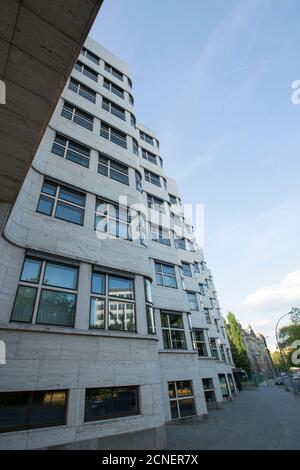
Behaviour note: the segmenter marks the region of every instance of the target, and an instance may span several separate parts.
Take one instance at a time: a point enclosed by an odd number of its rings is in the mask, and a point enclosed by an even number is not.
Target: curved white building
[[[179,419],[204,419],[211,406],[219,406],[235,394],[231,354],[211,274],[205,263],[202,251],[195,243],[192,226],[182,212],[176,183],[165,175],[158,139],[153,132],[136,121],[130,72],[123,62],[89,38],[73,70],[33,161],[0,240],[0,339],[6,346],[6,364],[0,364],[0,449],[70,448],[163,448],[165,444],[164,423]],[[177,234],[184,227],[183,236]]]

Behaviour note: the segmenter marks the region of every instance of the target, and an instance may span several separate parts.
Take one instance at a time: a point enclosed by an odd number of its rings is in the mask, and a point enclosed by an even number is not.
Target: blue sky
[[[299,182],[300,108],[291,102],[293,80],[300,79],[300,30],[299,26],[300,0],[148,0],[105,0],[91,34],[93,38],[128,63],[132,72],[136,115],[138,120],[155,131],[159,137],[167,175],[177,179],[184,203],[203,203],[205,207],[205,231],[204,250],[208,264],[213,273],[223,313],[233,310],[244,325],[251,323],[254,328],[269,336],[269,344],[273,343],[273,332],[277,318],[294,306],[300,305],[300,232],[299,212],[300,188]]]

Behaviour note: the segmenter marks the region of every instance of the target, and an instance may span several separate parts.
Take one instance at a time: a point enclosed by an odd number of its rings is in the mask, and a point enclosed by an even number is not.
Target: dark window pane
[[[105,302],[103,299],[99,298],[91,298],[90,313],[90,328],[96,328],[103,329],[105,325]]]
[[[162,327],[167,327],[169,326],[168,321],[168,315],[163,313],[161,313],[161,323]]]
[[[164,349],[171,349],[170,337],[169,332],[168,330],[162,330],[163,339],[163,343]]]
[[[95,420],[112,416],[112,410],[111,389],[107,389],[101,388],[103,389],[87,389],[85,397],[85,421],[91,420]]]
[[[173,349],[186,349],[185,335],[183,331],[173,330],[171,330],[172,346]]]
[[[52,153],[54,153],[55,154],[63,157],[64,156],[65,148],[64,146],[57,143],[54,143],[52,149]]]
[[[29,258],[26,258],[24,264],[21,276],[21,281],[31,282],[34,283],[38,283],[39,279],[40,272],[41,266],[41,261]]]
[[[168,392],[170,400],[172,398],[176,398],[176,391],[175,384],[174,382],[170,382],[168,385]]]
[[[180,416],[178,416],[178,411],[177,402],[175,399],[174,401],[170,401],[171,417],[172,419],[176,419]]]
[[[58,202],[55,215],[58,218],[64,220],[81,225],[83,225],[83,215],[84,213],[82,209],[60,202]]]
[[[179,405],[180,412],[180,416],[183,417],[192,416],[196,414],[195,409],[194,403],[194,399],[192,398],[188,398],[190,399],[186,399],[180,400],[178,401]]]
[[[40,300],[37,319],[37,323],[64,326],[73,326],[74,320],[76,298],[76,294],[70,294],[62,292],[51,291],[47,290],[42,290]]]
[[[66,159],[67,159],[83,166],[88,168],[89,166],[89,158],[86,157],[74,151],[69,148],[66,155]]]
[[[60,191],[59,192],[59,198],[64,200],[78,205],[83,206],[85,205],[85,195],[76,191],[67,188],[61,187]]]
[[[39,202],[38,204],[37,211],[43,214],[50,215],[52,215],[54,200],[50,198],[44,196],[40,196]]]
[[[124,174],[114,170],[114,169],[111,168],[110,171],[110,177],[115,180],[127,185],[129,184],[129,180],[128,175],[124,175]]]
[[[182,317],[181,315],[169,314],[170,327],[173,328],[179,328],[183,329],[184,327]]]
[[[56,195],[57,184],[49,182],[44,182],[42,189],[42,192],[49,195],[54,196]]]
[[[215,403],[216,401],[215,394],[213,390],[209,391],[206,391],[204,392],[206,401],[208,403]]]
[[[102,275],[104,274],[94,272],[92,276],[92,293],[99,294],[105,294],[105,275]]]
[[[0,431],[10,430],[16,428],[25,428],[27,423],[29,394],[25,392],[23,393],[14,393],[0,393]]]
[[[42,426],[61,425],[65,424],[65,415],[66,391],[42,391],[40,392],[34,392],[32,403],[31,414],[29,422],[29,426]]]
[[[134,283],[133,279],[127,279],[119,277],[113,276],[109,276],[109,295],[117,297],[132,299],[134,298]]]
[[[76,289],[78,269],[70,267],[52,263],[47,262],[43,283],[47,285],[64,288]]]
[[[125,415],[134,414],[138,413],[138,406],[137,391],[136,387],[124,387],[120,388],[113,389],[112,395],[113,411],[114,415],[118,416]]]
[[[32,287],[19,286],[17,292],[14,306],[12,314],[11,321],[30,322],[32,318],[37,289]]]

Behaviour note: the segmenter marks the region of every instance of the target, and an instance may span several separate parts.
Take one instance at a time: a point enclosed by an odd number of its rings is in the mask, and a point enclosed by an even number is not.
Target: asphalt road
[[[300,449],[300,395],[296,396],[292,392],[287,392],[280,386],[274,386],[267,387],[262,386],[257,389],[243,391],[231,402],[225,404],[222,410],[209,411],[207,423],[200,423],[173,425],[167,426],[167,432],[168,450],[185,450],[192,449],[196,450],[211,449],[247,450],[282,449]]]

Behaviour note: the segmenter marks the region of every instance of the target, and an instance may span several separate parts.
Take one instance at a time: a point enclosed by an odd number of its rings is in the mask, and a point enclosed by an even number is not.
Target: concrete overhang
[[[0,104],[0,229],[9,207],[14,203],[32,160],[69,75],[98,12],[103,0],[0,0],[0,80],[6,85],[6,104]]]

